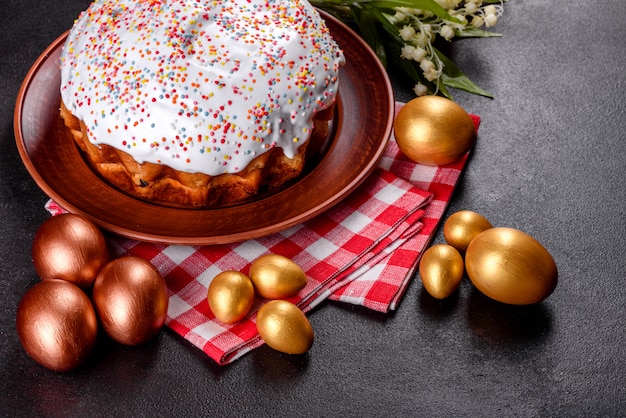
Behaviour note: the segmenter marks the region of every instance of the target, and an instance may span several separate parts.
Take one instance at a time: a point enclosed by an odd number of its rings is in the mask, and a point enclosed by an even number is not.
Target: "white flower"
[[[402,11],[397,10],[393,17],[391,17],[395,22],[400,23],[405,22],[408,18],[408,16],[404,13],[400,12]]]
[[[497,16],[494,14],[487,14],[484,19],[485,25],[488,28],[496,25],[497,23]]]
[[[440,74],[441,73],[433,69],[427,72],[424,72],[424,77],[429,81],[433,81],[439,78]]]
[[[456,8],[461,1],[462,0],[435,0],[439,5],[446,9],[452,9]]]
[[[455,32],[453,28],[452,27],[448,25],[443,25],[438,33],[445,39],[449,41],[455,36]]]
[[[485,22],[484,21],[483,17],[479,16],[474,16],[474,17],[471,22],[471,25],[474,27],[478,28],[482,27]]]
[[[411,26],[406,25],[401,29],[399,34],[401,38],[405,41],[409,41],[416,33],[414,28]]]
[[[435,65],[431,60],[427,59],[423,59],[420,63],[420,68],[422,69],[424,76],[428,81],[432,81],[436,79],[440,76],[440,72],[437,69]]]
[[[411,40],[414,44],[421,47],[425,47],[429,45],[430,43],[430,39],[428,35],[422,32],[418,33],[416,33],[416,34]]]
[[[420,63],[420,67],[424,72],[431,71],[436,68],[434,64],[431,60],[427,59],[423,59]]]
[[[465,9],[467,13],[471,15],[475,14],[478,10],[478,6],[476,3],[472,2],[469,2],[465,4]]]
[[[494,15],[494,17],[497,13],[497,10],[495,6],[493,5],[489,5],[484,8],[484,13],[487,15]]]
[[[427,55],[427,51],[420,47],[415,47],[406,43],[401,50],[401,57],[408,60],[413,60],[417,62],[421,62]]]
[[[406,44],[402,47],[401,52],[401,57],[405,59],[412,60],[416,48],[414,46],[407,44]]]
[[[414,93],[415,91],[416,96],[423,96],[427,94],[428,92],[428,88],[424,85],[420,83],[417,83],[414,88]]]
[[[420,62],[427,56],[427,52],[424,48],[418,47],[412,51],[412,59],[415,61]]]

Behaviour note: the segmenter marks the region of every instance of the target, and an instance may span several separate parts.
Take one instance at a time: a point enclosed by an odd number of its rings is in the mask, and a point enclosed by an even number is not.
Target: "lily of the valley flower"
[[[450,40],[455,36],[455,32],[451,25],[443,25],[440,30],[439,33],[443,38],[449,41]]]
[[[413,90],[417,96],[429,94],[442,94],[450,97],[446,87],[452,87],[488,97],[492,96],[474,84],[447,58],[433,46],[439,38],[449,42],[460,37],[480,37],[499,36],[481,29],[493,27],[502,13],[504,0],[387,0],[383,2],[375,0],[312,0],[312,3],[342,19],[347,19],[356,24],[370,44],[384,63],[388,61],[400,66],[416,83]],[[388,60],[390,53],[397,56]]]
[[[411,60],[417,62],[425,80],[434,84],[434,91],[429,91],[428,87],[419,81],[413,89],[417,95],[437,94],[440,87],[440,78],[443,72],[443,64],[434,51],[433,42],[439,37],[447,41],[451,41],[459,31],[472,27],[477,29],[483,27],[493,27],[496,23],[503,10],[502,4],[497,5],[491,4],[484,5],[482,0],[435,0],[438,5],[442,6],[455,21],[442,19],[427,11],[402,7],[395,8],[395,14],[387,17],[390,23],[398,26],[398,33],[404,44],[401,50],[401,57],[406,60]]]

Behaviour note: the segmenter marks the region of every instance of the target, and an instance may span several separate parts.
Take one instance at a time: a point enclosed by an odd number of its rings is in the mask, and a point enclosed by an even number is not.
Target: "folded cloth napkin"
[[[444,167],[428,167],[415,164],[403,155],[392,138],[379,166],[357,190],[331,209],[304,223],[264,237],[237,243],[208,246],[186,246],[148,243],[116,236],[109,237],[114,256],[132,255],[141,257],[151,262],[165,278],[170,296],[166,325],[202,350],[219,364],[229,364],[263,343],[256,329],[256,313],[265,301],[258,299],[247,318],[230,326],[217,320],[208,308],[207,289],[213,277],[224,270],[235,270],[247,273],[252,262],[261,255],[273,253],[289,257],[304,270],[308,278],[307,286],[290,300],[306,313],[327,298],[360,305],[383,312],[396,308],[413,275],[423,249],[427,246],[444,211],[468,157]],[[54,215],[65,211],[55,202],[49,201],[45,207]],[[479,117],[472,117],[478,129]]]
[[[329,299],[361,305],[377,311],[385,312],[396,309],[414,273],[424,249],[428,246],[447,207],[457,183],[469,157],[468,153],[455,162],[445,166],[427,166],[415,163],[402,153],[393,136],[378,166],[405,180],[417,187],[432,194],[432,201],[426,206],[424,215],[420,221],[419,228],[410,238],[403,237],[385,249],[379,262],[367,271],[329,295]],[[480,125],[480,116],[469,114],[477,131]],[[396,103],[395,113],[399,111],[404,103]]]

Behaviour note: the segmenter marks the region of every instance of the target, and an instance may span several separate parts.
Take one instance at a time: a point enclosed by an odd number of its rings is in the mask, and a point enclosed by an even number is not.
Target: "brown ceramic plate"
[[[392,88],[386,73],[374,54],[358,36],[341,22],[324,13],[325,19],[333,36],[344,51],[347,63],[340,72],[340,90],[334,128],[328,151],[297,182],[278,192],[241,205],[211,209],[179,209],[148,203],[129,196],[104,183],[86,164],[59,117],[60,95],[60,55],[66,33],[52,43],[36,61],[24,80],[17,99],[14,122],[16,141],[23,162],[36,183],[45,193],[68,211],[88,217],[102,228],[126,237],[153,242],[200,245],[225,243],[255,238],[279,231],[309,219],[335,205],[357,187],[374,169],[385,148],[392,130],[394,103]]]

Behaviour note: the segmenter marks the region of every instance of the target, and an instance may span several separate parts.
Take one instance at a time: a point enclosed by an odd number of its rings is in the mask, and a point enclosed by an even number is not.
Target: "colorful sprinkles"
[[[107,144],[129,153],[139,162],[163,163],[181,171],[215,175],[240,171],[256,156],[274,147],[281,147],[287,157],[293,157],[301,143],[310,136],[313,114],[334,102],[339,68],[344,62],[344,57],[316,10],[305,0],[235,0],[223,1],[177,0],[100,0],[93,3],[77,19],[63,48],[61,67],[62,76],[61,93],[64,103],[74,115],[85,122],[90,140],[97,144]]]

